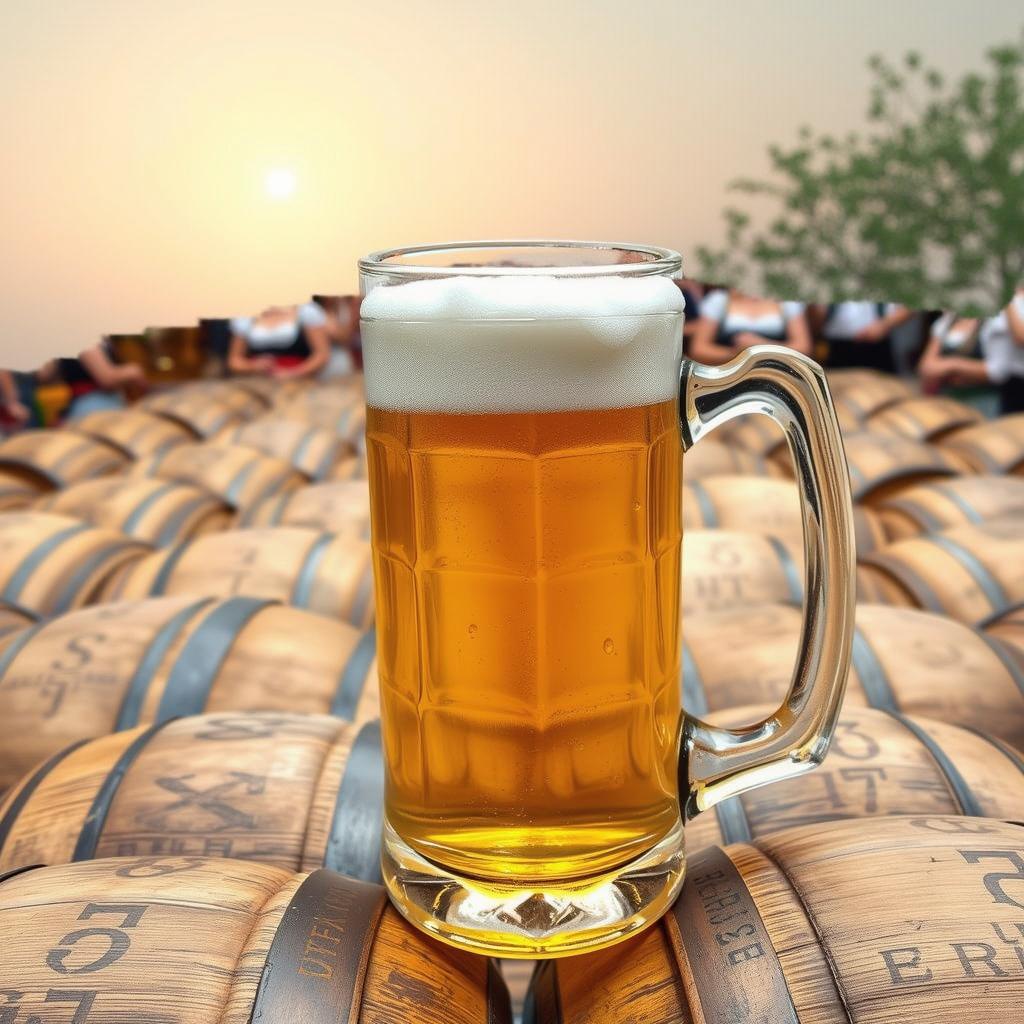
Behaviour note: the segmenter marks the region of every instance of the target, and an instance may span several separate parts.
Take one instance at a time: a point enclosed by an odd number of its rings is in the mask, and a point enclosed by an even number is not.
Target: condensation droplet
[[[469,637],[473,638],[478,634],[478,628],[476,624],[470,624],[468,628]]]
[[[642,509],[641,503],[637,501],[633,503],[632,508],[634,512],[638,512]]]
[[[611,655],[615,653],[615,644],[611,638],[606,638],[603,643],[603,649],[606,655]]]

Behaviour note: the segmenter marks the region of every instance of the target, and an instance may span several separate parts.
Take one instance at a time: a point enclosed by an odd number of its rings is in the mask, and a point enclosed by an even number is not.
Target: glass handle
[[[684,359],[681,384],[681,415],[684,452],[722,422],[753,412],[770,416],[784,430],[794,462],[804,528],[805,578],[804,615],[796,664],[786,699],[774,713],[756,724],[734,729],[715,727],[684,712],[681,720],[679,786],[684,821],[726,799],[760,785],[796,776],[817,766],[825,756],[833,734],[845,690],[855,613],[855,551],[849,477],[838,423],[822,369],[808,357],[777,346],[752,347],[726,365],[711,368]]]

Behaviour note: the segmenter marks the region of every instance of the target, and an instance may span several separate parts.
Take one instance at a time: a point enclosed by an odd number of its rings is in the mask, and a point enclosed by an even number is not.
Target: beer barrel
[[[359,726],[325,715],[232,712],[176,718],[72,745],[28,773],[0,804],[0,871],[30,863],[59,863],[112,856],[157,856],[172,850],[179,856],[235,857],[298,871],[326,867],[369,881],[380,881],[380,852],[384,791],[380,727],[376,720]]]
[[[1024,471],[1024,412],[1005,416],[958,431],[943,440],[941,446],[947,456],[958,461],[969,470],[981,473],[1023,475]]]
[[[174,421],[138,408],[116,410],[98,410],[75,421],[66,428],[74,433],[83,434],[115,446],[126,456],[132,460],[146,457],[194,440],[192,432]]]
[[[296,419],[326,428],[357,445],[365,432],[366,408],[360,380],[360,384],[353,383],[346,386],[332,385],[319,385],[308,388],[296,395],[286,396],[275,402],[275,414],[288,419]]]
[[[0,470],[8,477],[16,477],[40,491],[65,487],[76,482],[107,474],[122,472],[128,464],[126,456],[112,444],[69,431],[40,429],[24,431],[10,436],[0,442]]]
[[[0,601],[13,602],[39,615],[55,615],[90,603],[117,569],[143,557],[150,547],[118,532],[91,526],[86,522],[66,516],[34,511],[6,513],[0,517]]]
[[[1024,756],[1003,741],[982,732],[923,718],[908,717],[898,712],[850,706],[843,708],[826,761],[812,772],[728,799],[686,824],[686,843],[691,852],[709,844],[748,841],[792,827],[847,818],[898,815],[958,815],[1024,820]],[[775,709],[775,705],[731,710],[714,718],[722,724],[739,725],[762,720]]]
[[[370,508],[368,486],[365,480],[327,481],[268,498],[238,516],[238,526],[297,526],[317,529],[340,535],[368,539],[370,535]]]
[[[851,378],[837,385],[838,378],[829,377],[837,413],[851,417],[861,422],[866,420],[873,414],[889,406],[914,397],[916,393],[914,387],[905,380],[891,375],[876,374],[869,377]]]
[[[0,470],[0,511],[25,508],[31,505],[38,497],[41,489],[35,483],[25,479],[21,474]]]
[[[0,601],[0,642],[5,637],[26,627],[38,620],[38,616],[32,612],[12,602]]]
[[[302,486],[305,482],[304,477],[283,460],[263,454],[250,448],[234,445],[201,444],[174,448],[135,463],[129,472],[136,477],[156,477],[163,480],[194,484],[215,495],[235,510],[246,508],[261,501],[270,495]]]
[[[889,537],[894,540],[939,531],[965,523],[979,523],[1012,515],[1024,517],[1024,480],[1015,477],[979,475],[960,477],[917,485],[879,503],[877,513]]]
[[[187,714],[257,710],[328,714],[359,722],[377,717],[379,710],[373,630],[363,634],[344,624],[264,600],[242,597],[225,599],[176,597],[90,607],[25,629],[0,645],[0,790],[36,763],[75,741]]]
[[[177,387],[148,396],[137,404],[148,411],[175,421],[190,430],[195,437],[209,439],[232,425],[247,421],[261,414],[266,407],[264,402],[257,396],[243,389],[211,388],[198,383],[184,387]]]
[[[215,495],[195,486],[155,479],[114,476],[79,483],[40,499],[35,507],[42,510],[76,517],[95,526],[107,527],[156,547],[164,547],[190,537],[225,528],[233,516],[231,509]]]
[[[1012,654],[1016,660],[1024,666],[1024,603],[1019,603],[992,619],[987,620],[982,624],[985,633],[1003,643]]]
[[[166,550],[151,555],[112,579],[104,594],[107,600],[190,594],[226,597],[236,594],[277,600],[367,629],[374,619],[373,569],[369,545],[363,541],[299,527],[280,527],[235,530],[188,539]]]
[[[730,445],[713,437],[702,440],[687,451],[684,457],[684,477],[689,480],[701,479],[721,475],[747,475],[785,477],[786,473],[782,466],[736,445]]]
[[[774,421],[763,415],[745,415],[724,423],[715,429],[715,439],[730,446],[737,445],[764,458],[770,458],[779,453],[786,454],[786,436],[781,427]]]
[[[336,472],[343,477],[351,475],[351,464],[356,459],[351,445],[332,431],[304,422],[266,416],[229,429],[215,439],[216,444],[233,444],[253,449],[287,462],[308,480],[319,481],[334,477]]]
[[[799,606],[803,601],[802,549],[795,541],[775,537],[728,530],[691,530],[683,534],[683,557],[682,605],[685,613],[771,602],[788,602]]]
[[[7,1021],[46,1024],[138,1021],[165,1024],[279,1024],[292,1020],[310,1024],[510,1024],[508,993],[492,960],[439,944],[407,924],[389,903],[384,888],[324,869],[305,875],[246,861],[177,856],[170,852],[163,856],[109,858],[67,865],[26,868],[0,879],[0,998]]]
[[[887,406],[868,417],[865,426],[870,432],[906,438],[919,442],[936,442],[954,431],[985,421],[985,417],[979,410],[951,398],[935,396],[923,396],[904,400]]]
[[[724,475],[702,480],[689,480],[684,484],[682,501],[684,530],[696,528],[736,530],[786,538],[797,544],[802,543],[803,522],[798,491],[793,482],[753,476]],[[881,522],[872,510],[856,505],[853,510],[858,557],[886,544],[887,538]]]
[[[863,566],[884,577],[916,607],[944,614],[968,623],[976,623],[1005,611],[1024,599],[1024,517],[1007,517],[980,523],[968,523],[933,534],[897,541],[865,557]]]
[[[544,962],[535,975],[524,1020],[532,1024],[606,1024],[672,1022],[799,1024],[840,1022],[938,1024],[1017,1024],[1024,999],[1021,927],[1024,830],[1019,824],[972,818],[917,816],[834,822],[791,829],[747,843],[708,847],[688,857],[686,881],[678,901],[657,924],[627,943],[589,954]]]
[[[844,446],[849,468],[853,500],[874,506],[900,490],[924,481],[954,476],[957,471],[937,448],[905,438],[861,432],[844,437]]]
[[[873,605],[858,605],[845,706],[870,706],[881,710],[931,718],[984,731],[1024,750],[1024,671],[1008,651],[1009,645],[959,622],[916,610]],[[683,705],[697,716],[755,703],[779,705],[788,688],[796,656],[801,620],[800,608],[781,605],[765,605],[690,615],[684,618],[682,672]]]

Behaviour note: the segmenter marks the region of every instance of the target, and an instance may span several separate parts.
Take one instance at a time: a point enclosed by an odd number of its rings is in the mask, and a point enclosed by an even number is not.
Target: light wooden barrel
[[[1003,643],[1024,670],[1024,602],[1012,607],[998,616],[983,623],[985,633]]]
[[[799,606],[803,598],[803,553],[799,543],[775,537],[728,530],[690,530],[683,533],[683,556],[682,605],[685,613],[773,602],[790,602]]]
[[[684,485],[682,502],[684,530],[692,528],[738,530],[783,538],[802,545],[802,521],[799,494],[793,482],[762,477],[721,475],[702,480],[689,480]],[[858,557],[886,544],[888,539],[880,521],[871,509],[854,506],[855,535]]]
[[[38,483],[27,479],[20,473],[0,470],[0,511],[6,511],[25,508],[33,504],[39,496],[41,489]]]
[[[383,823],[384,773],[380,727],[376,720],[360,726],[329,716],[271,712],[230,712],[173,719],[69,746],[25,775],[0,803],[0,872],[27,863],[55,864],[111,856],[158,856],[174,850],[175,855],[233,857],[300,871],[324,867],[369,881],[380,881],[380,837]]]
[[[208,491],[192,485],[156,479],[115,476],[79,483],[40,499],[36,505],[37,509],[76,517],[97,526],[107,527],[156,547],[164,547],[200,534],[225,529],[233,517],[233,512],[227,504]]]
[[[891,375],[876,374],[870,377],[850,378],[837,385],[837,378],[830,376],[829,380],[837,412],[862,422],[875,413],[886,407],[914,397],[916,393],[915,388],[905,380]]]
[[[979,523],[1011,515],[1024,517],[1024,479],[1004,476],[978,475],[960,477],[917,485],[879,503],[877,513],[890,539],[895,540],[939,531],[966,523]]]
[[[951,398],[935,396],[920,396],[889,405],[868,417],[864,427],[872,432],[906,438],[919,442],[936,442],[954,431],[986,421],[984,415],[978,410]]]
[[[507,990],[492,960],[441,945],[411,928],[388,903],[384,888],[324,869],[305,875],[253,862],[172,855],[110,858],[74,864],[29,868],[0,881],[0,990],[8,1020],[46,1024],[141,1021],[164,1024],[280,1024],[287,1021],[321,1024],[511,1024]]]
[[[869,706],[886,711],[931,718],[984,731],[1024,749],[1024,668],[1015,661],[1008,644],[959,622],[916,610],[873,605],[859,605],[844,706]],[[756,703],[779,705],[789,686],[799,640],[801,609],[783,605],[767,605],[686,616],[683,625],[682,694],[685,708],[698,716]]]
[[[791,829],[747,843],[708,847],[687,857],[687,879],[680,898],[659,923],[630,942],[591,954],[545,962],[535,978],[525,1018],[531,1024],[730,1024],[744,1022],[771,1024],[897,1024],[1017,1024],[1024,1001],[1024,971],[1020,966],[1024,829],[1019,824],[941,816],[842,821]]]
[[[686,824],[686,843],[690,851],[715,843],[745,842],[792,827],[841,819],[899,815],[960,815],[1024,821],[1024,755],[1002,740],[984,733],[930,719],[909,717],[898,712],[848,706],[842,712],[825,762],[811,773],[763,787],[724,801]],[[775,705],[738,709],[714,716],[719,723],[739,725],[759,721],[775,710]]]
[[[849,468],[853,500],[873,506],[900,491],[924,481],[954,476],[957,470],[944,456],[940,450],[929,445],[898,437],[859,432],[844,437],[844,446]]]
[[[0,642],[6,637],[27,627],[38,620],[38,615],[16,604],[0,600]]]
[[[728,421],[715,429],[714,439],[730,446],[737,445],[764,458],[770,458],[777,454],[786,452],[786,437],[780,426],[768,417],[760,415],[747,415]]]
[[[82,480],[124,471],[129,462],[128,458],[112,444],[65,430],[50,430],[26,430],[0,441],[0,470],[8,477],[17,477],[41,491],[64,487]]]
[[[298,419],[330,430],[353,443],[358,443],[365,433],[366,408],[364,395],[360,387],[354,384],[342,386],[332,384],[313,386],[296,395],[283,397],[275,403],[275,414],[288,419]]]
[[[702,479],[720,475],[748,475],[786,477],[786,471],[778,464],[737,445],[731,445],[712,437],[702,440],[687,451],[684,457],[684,477],[688,480]]]
[[[1024,475],[1024,412],[1006,416],[958,431],[943,439],[941,447],[948,456],[961,462],[965,468],[981,473]]]
[[[73,422],[66,429],[74,433],[83,434],[113,445],[129,458],[137,459],[160,453],[166,449],[194,441],[194,434],[180,423],[139,408],[130,408],[119,410],[99,410]]]
[[[230,428],[214,440],[218,444],[233,444],[253,449],[285,461],[308,480],[320,481],[338,476],[344,478],[352,475],[352,465],[356,460],[354,451],[349,443],[332,431],[307,422],[283,419],[270,415]]]
[[[266,409],[265,404],[259,397],[243,389],[212,388],[198,385],[177,387],[148,396],[139,403],[142,408],[175,421],[188,429],[198,438],[210,438],[234,424],[242,423],[259,415]]]
[[[222,600],[178,597],[96,606],[34,625],[0,644],[0,789],[43,759],[76,741],[145,724],[162,723],[177,715],[250,710],[328,714],[360,723],[379,716],[375,635],[317,615],[258,599],[239,597]]]
[[[369,544],[364,541],[300,527],[281,527],[235,530],[201,536],[153,554],[111,580],[104,594],[106,600],[135,599],[152,596],[188,595],[228,597],[235,594],[272,599],[349,623],[361,629],[368,628],[374,621],[373,569]]]
[[[970,623],[977,623],[1007,610],[1024,599],[1024,517],[1008,517],[980,523],[969,523],[936,533],[895,542],[867,556],[862,567],[882,577],[914,606]]]
[[[319,483],[269,498],[238,516],[238,526],[297,526],[317,529],[344,536],[370,539],[370,507],[368,485],[365,480],[348,480]]]
[[[175,448],[135,463],[130,471],[131,475],[194,484],[217,496],[233,509],[245,509],[275,494],[302,486],[307,480],[285,461],[261,453],[250,448],[234,445],[200,444]]]
[[[143,557],[149,551],[149,546],[113,530],[94,527],[83,521],[62,515],[33,511],[6,513],[0,517],[0,601],[15,603],[39,615],[56,615],[87,604],[96,599],[104,584],[119,568]]]

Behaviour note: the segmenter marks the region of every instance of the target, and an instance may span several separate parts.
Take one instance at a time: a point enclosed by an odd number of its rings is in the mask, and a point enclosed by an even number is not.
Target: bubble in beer
[[[611,637],[604,639],[603,648],[605,654],[610,655],[615,654],[615,644]]]
[[[475,638],[478,632],[478,626],[475,624],[470,624],[468,627],[468,633],[471,638]]]

